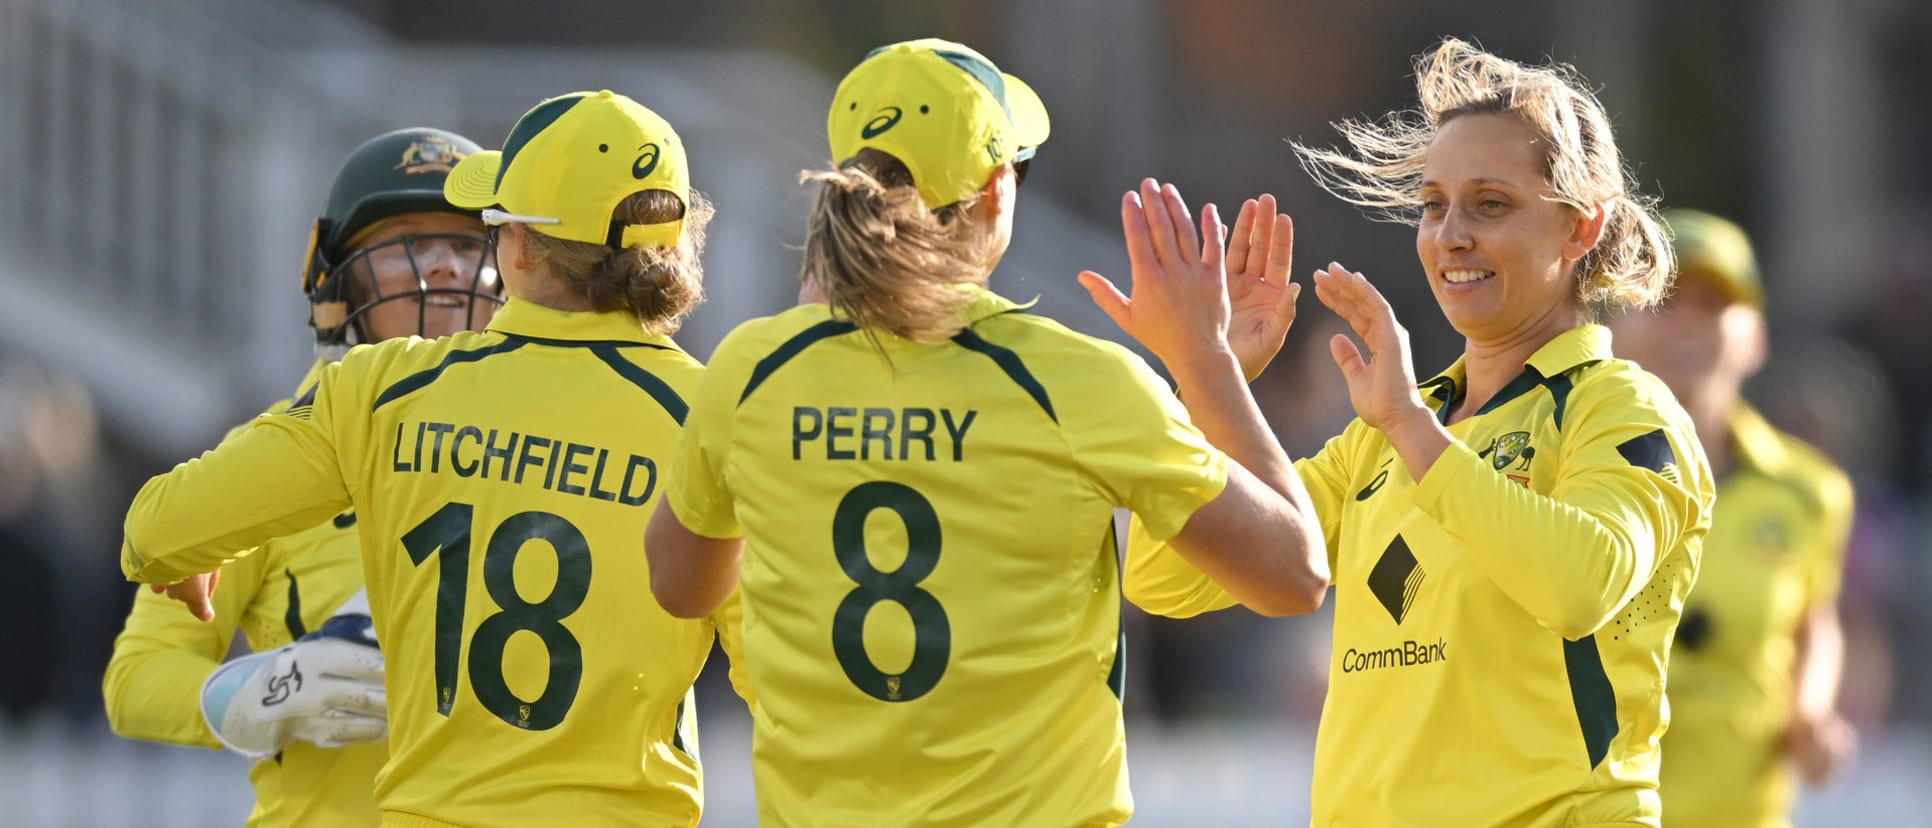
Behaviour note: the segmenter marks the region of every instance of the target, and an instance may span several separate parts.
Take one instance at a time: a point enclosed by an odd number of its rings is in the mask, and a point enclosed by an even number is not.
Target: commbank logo
[[[1395,667],[1404,667],[1446,661],[1446,640],[1439,637],[1437,642],[1425,643],[1407,639],[1398,646],[1366,651],[1349,648],[1340,656],[1342,673],[1351,673]]]
[[[1384,551],[1371,571],[1367,580],[1368,589],[1387,610],[1399,626],[1412,606],[1425,574],[1403,537],[1398,533]]]
[[[863,139],[871,139],[890,130],[899,122],[903,115],[901,108],[896,106],[886,106],[863,126],[861,134]]]

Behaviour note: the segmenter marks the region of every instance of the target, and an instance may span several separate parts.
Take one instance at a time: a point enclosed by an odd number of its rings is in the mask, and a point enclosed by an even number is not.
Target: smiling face
[[[350,254],[356,306],[375,301],[363,314],[362,326],[371,341],[415,335],[433,339],[463,330],[482,331],[499,306],[496,263],[486,257],[486,241],[480,220],[448,213],[408,213],[384,221]]]
[[[1484,114],[1455,117],[1442,126],[1428,151],[1419,196],[1422,206],[1416,242],[1417,252],[1435,298],[1454,329],[1474,343],[1497,343],[1547,338],[1575,326],[1580,317],[1573,266],[1594,244],[1602,222],[1556,200],[1545,173],[1544,149],[1535,132],[1514,116]]]

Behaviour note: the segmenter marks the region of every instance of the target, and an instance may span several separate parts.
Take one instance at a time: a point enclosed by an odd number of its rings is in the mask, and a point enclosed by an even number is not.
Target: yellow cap
[[[929,38],[892,44],[873,51],[842,80],[828,117],[828,131],[833,158],[843,164],[868,147],[889,154],[908,166],[923,201],[934,210],[956,202],[981,189],[998,166],[1030,158],[1051,129],[1044,105],[1031,88],[1015,76],[1004,74],[980,53],[955,42]]]
[[[450,203],[466,209],[498,208],[511,215],[485,215],[485,220],[520,222],[553,238],[625,248],[641,245],[675,247],[681,239],[683,220],[656,224],[623,224],[612,219],[621,201],[636,193],[661,188],[689,204],[688,164],[682,143],[668,122],[633,99],[607,91],[574,93],[544,100],[524,115],[514,126],[500,151],[481,151],[465,157],[450,171],[443,190]]]
[[[1679,208],[1665,211],[1662,216],[1672,231],[1679,278],[1705,278],[1721,288],[1734,301],[1762,308],[1764,300],[1761,278],[1751,243],[1742,228],[1730,221],[1706,212]]]

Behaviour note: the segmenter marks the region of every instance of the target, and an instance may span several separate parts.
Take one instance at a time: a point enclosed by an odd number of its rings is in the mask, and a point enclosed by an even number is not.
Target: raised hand
[[[1225,230],[1212,203],[1204,208],[1198,235],[1190,214],[1177,189],[1149,178],[1122,199],[1121,215],[1131,267],[1131,297],[1121,293],[1108,278],[1088,270],[1077,277],[1097,305],[1128,333],[1175,371],[1181,366],[1224,357],[1232,351],[1228,341],[1230,308],[1221,241]]]
[[[1417,389],[1407,331],[1398,323],[1387,300],[1359,273],[1349,271],[1337,263],[1331,263],[1326,271],[1315,271],[1314,282],[1318,299],[1346,322],[1369,349],[1367,358],[1347,335],[1337,334],[1330,341],[1330,351],[1347,382],[1351,401],[1358,416],[1367,424],[1393,436],[1392,431],[1403,425],[1413,423],[1418,412],[1425,421],[1431,417]]]
[[[1278,214],[1275,196],[1265,194],[1245,202],[1240,210],[1226,254],[1227,289],[1232,310],[1228,338],[1248,382],[1257,378],[1279,351],[1296,314],[1296,303],[1302,287],[1290,281],[1293,240],[1293,221],[1285,214]]]

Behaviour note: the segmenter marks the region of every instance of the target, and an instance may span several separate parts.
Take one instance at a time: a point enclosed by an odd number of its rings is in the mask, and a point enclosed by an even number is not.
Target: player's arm
[[[1813,554],[1814,570],[1809,589],[1809,608],[1796,633],[1793,710],[1785,745],[1807,782],[1818,784],[1826,780],[1856,752],[1856,733],[1835,708],[1844,665],[1844,642],[1837,598],[1854,509],[1853,492],[1849,480],[1836,468],[1820,469],[1819,492],[1822,507],[1819,543]]]
[[[1193,426],[1225,461],[1219,492],[1177,514],[1171,497],[1154,511],[1129,500],[1125,504],[1144,519],[1154,540],[1169,541],[1177,552],[1243,604],[1266,615],[1302,614],[1318,608],[1327,590],[1329,573],[1321,527],[1307,492],[1256,407],[1229,339],[1230,288],[1222,241],[1227,236],[1213,204],[1203,208],[1198,235],[1177,189],[1148,180],[1122,200],[1122,222],[1132,275],[1131,295],[1123,295],[1101,275],[1088,271],[1079,277],[1097,305],[1128,333],[1159,356],[1179,386]],[[1283,298],[1271,307],[1285,332],[1294,297],[1286,289],[1288,238],[1283,238],[1278,277]],[[1142,497],[1141,487],[1129,482],[1114,489]],[[1069,425],[1070,434],[1094,429],[1085,423]],[[1135,394],[1113,403],[1132,403],[1145,395]]]
[[[1239,602],[1169,544],[1155,540],[1138,514],[1130,522],[1123,578],[1124,597],[1144,611],[1168,617],[1184,618],[1236,606]],[[1341,465],[1346,441],[1353,436],[1353,430],[1330,440],[1319,454],[1295,462],[1295,469],[1320,518],[1329,571],[1333,571],[1337,543],[1340,536],[1339,519],[1341,508],[1339,497],[1348,475]]]
[[[110,728],[122,737],[219,749],[221,745],[204,722],[199,703],[201,687],[225,656],[246,608],[254,599],[262,575],[255,559],[247,558],[226,566],[226,588],[215,593],[215,623],[203,623],[181,609],[180,605],[145,588],[138,589],[132,609],[117,639],[103,681],[103,695]]]
[[[338,366],[331,366],[321,382],[313,405],[297,407],[298,414],[265,414],[235,438],[150,480],[138,493],[125,519],[122,569],[129,579],[151,584],[173,584],[216,569],[263,542],[326,520],[351,505],[330,430],[330,378]]]
[[[645,547],[650,573],[650,585],[654,597],[667,612],[678,618],[703,618],[718,609],[735,589],[744,542],[742,536],[713,538],[687,527],[676,514],[671,495],[667,492],[650,519],[645,538]]]
[[[744,385],[737,358],[743,327],[721,342],[699,382],[677,442],[673,461],[663,471],[661,495],[648,524],[644,542],[653,596],[670,615],[683,618],[702,618],[718,610],[736,587],[744,542],[735,513],[735,500],[725,481],[724,467],[738,392]]]
[[[1668,552],[1688,534],[1707,531],[1712,494],[1707,464],[1690,426],[1672,422],[1642,398],[1653,389],[1640,389],[1621,379],[1592,383],[1587,379],[1570,394],[1562,427],[1566,437],[1554,457],[1535,459],[1556,466],[1556,479],[1547,497],[1511,481],[1469,447],[1451,438],[1421,477],[1412,493],[1413,503],[1449,535],[1487,578],[1543,625],[1572,641],[1592,634],[1614,617],[1654,574]],[[1390,435],[1400,452],[1404,443]]]

